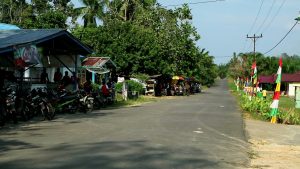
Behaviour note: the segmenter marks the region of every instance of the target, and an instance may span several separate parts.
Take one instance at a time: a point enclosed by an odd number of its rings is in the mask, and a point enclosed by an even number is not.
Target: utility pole
[[[248,36],[248,35],[247,33],[247,38],[249,38],[253,40],[254,44],[254,62],[256,62],[256,41],[258,38],[262,38],[262,33],[260,36],[256,36],[254,33],[254,36]],[[251,93],[251,97],[254,96],[254,92],[255,84],[257,88],[258,87],[257,78],[256,76],[256,80],[254,79],[252,79],[252,75],[251,77],[251,83],[252,81],[253,80],[253,84],[252,82],[253,87],[250,88],[252,88]],[[253,71],[255,71],[254,69]]]
[[[263,37],[262,34],[260,36],[256,36],[254,33],[254,36],[248,36],[248,35],[247,33],[247,38],[249,38],[253,40],[254,44],[254,60],[256,60],[256,55],[255,57],[256,53],[256,41],[258,38],[262,38]]]

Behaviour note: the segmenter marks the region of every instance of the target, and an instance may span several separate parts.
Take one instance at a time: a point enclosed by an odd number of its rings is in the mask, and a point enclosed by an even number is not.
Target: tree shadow
[[[39,148],[39,147],[28,143],[16,140],[6,140],[0,139],[0,152],[3,152],[13,150],[22,150],[26,149]],[[0,155],[1,157],[1,153]],[[1,166],[0,168],[2,168]]]
[[[0,160],[0,168],[10,169],[21,168],[25,169],[46,168],[61,169],[70,168],[75,169],[92,168],[115,169],[144,169],[161,168],[172,169],[179,168],[177,169],[214,168],[220,168],[218,162],[209,160],[206,158],[207,154],[200,149],[186,149],[177,147],[168,147],[152,145],[146,141],[140,140],[130,141],[116,142],[112,141],[106,142],[93,143],[82,145],[62,144],[39,151],[37,155],[20,159],[12,159],[1,162]]]

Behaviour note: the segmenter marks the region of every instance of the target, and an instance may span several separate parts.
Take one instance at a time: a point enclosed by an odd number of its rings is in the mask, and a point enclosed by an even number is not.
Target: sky
[[[243,52],[253,52],[253,41],[247,37],[247,33],[250,36],[258,36],[262,34],[262,38],[257,39],[256,48],[257,52],[265,53],[275,46],[286,34],[297,21],[293,20],[299,16],[300,8],[300,0],[226,0],[217,2],[205,3],[197,3],[205,0],[156,0],[163,6],[167,6],[170,10],[180,6],[169,6],[186,3],[194,3],[189,5],[192,11],[193,18],[192,23],[202,38],[196,43],[200,48],[204,48],[208,51],[210,55],[215,56],[215,64],[225,64],[230,60],[234,52],[238,53]],[[280,56],[280,54],[285,53],[289,55],[300,54],[300,24],[297,24],[284,40],[273,50],[266,55],[271,56]],[[75,6],[80,6],[79,0],[72,0]]]

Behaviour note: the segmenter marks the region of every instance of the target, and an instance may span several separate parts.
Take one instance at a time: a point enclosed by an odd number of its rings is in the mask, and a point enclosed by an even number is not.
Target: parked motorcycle
[[[5,98],[4,111],[5,117],[10,118],[13,122],[14,123],[16,124],[18,121],[17,121],[15,105],[15,92],[9,87],[8,87],[5,92]]]
[[[87,94],[83,91],[67,92],[69,91],[63,90],[56,92],[52,90],[53,91],[50,91],[48,95],[49,95],[51,99],[50,99],[53,104],[59,113],[60,112],[69,112],[73,113],[79,110],[80,111],[85,113],[89,112],[93,110],[94,98],[90,95]]]
[[[30,103],[28,99],[27,98],[29,94],[28,95],[29,91],[28,93],[23,93],[23,91],[18,91],[15,98],[15,103],[16,111],[17,115],[21,116],[22,120],[25,121],[26,121],[33,117],[33,115],[34,115],[30,109]]]
[[[51,120],[54,118],[55,114],[55,110],[50,102],[48,101],[47,97],[47,93],[44,88],[43,90],[41,88],[36,91],[37,90],[33,89],[29,97],[28,95],[27,99],[31,101],[30,104],[29,110],[33,111],[35,115],[37,115],[41,114],[44,118],[44,119]]]
[[[5,90],[1,90],[0,93],[0,126],[4,126],[6,121],[6,94]]]

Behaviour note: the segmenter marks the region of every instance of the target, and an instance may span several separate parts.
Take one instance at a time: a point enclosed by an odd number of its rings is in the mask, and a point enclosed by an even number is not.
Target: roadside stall
[[[108,57],[86,57],[82,62],[82,66],[80,70],[79,71],[79,77],[82,83],[83,83],[88,79],[90,79],[93,83],[97,83],[101,85],[103,78],[105,82],[108,82],[110,78],[111,79],[116,82],[116,64]]]
[[[79,70],[79,78],[82,83],[81,84],[84,89],[88,86],[90,86],[93,88],[91,92],[94,98],[95,104],[97,108],[101,108],[99,107],[104,106],[107,104],[110,104],[116,101],[115,83],[117,82],[116,69],[116,64],[108,57],[86,57],[82,62],[82,66]]]
[[[172,79],[172,84],[171,82],[172,87],[171,91],[171,95],[184,95],[184,79],[185,81],[184,77],[180,76],[173,76]]]

